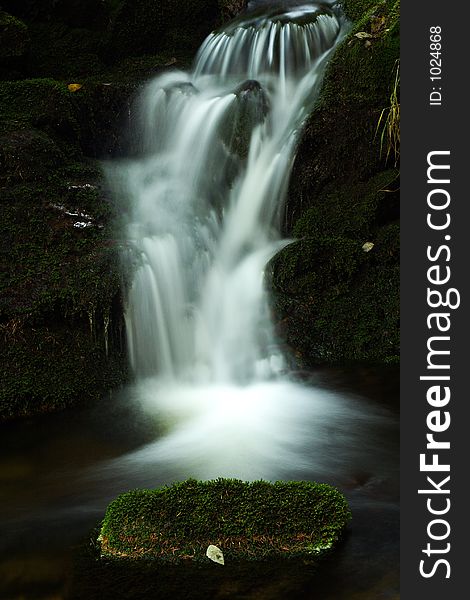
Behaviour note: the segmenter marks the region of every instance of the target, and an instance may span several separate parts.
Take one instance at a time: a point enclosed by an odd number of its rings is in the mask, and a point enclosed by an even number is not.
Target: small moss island
[[[215,480],[202,482],[191,479],[154,490],[135,490],[120,495],[108,506],[99,537],[102,558],[123,559],[147,559],[166,564],[179,564],[186,563],[207,564],[206,550],[211,543],[221,549],[224,555],[225,564],[276,559],[300,559],[312,564],[326,554],[337,542],[352,517],[346,499],[338,490],[326,484],[298,481],[269,483],[265,481],[245,482],[239,480],[219,478]]]

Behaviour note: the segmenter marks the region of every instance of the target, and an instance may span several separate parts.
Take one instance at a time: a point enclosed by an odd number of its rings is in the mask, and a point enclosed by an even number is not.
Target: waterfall
[[[120,170],[131,205],[127,235],[136,269],[128,297],[125,316],[131,363],[138,377],[156,375],[173,380],[244,383],[274,376],[282,367],[282,357],[275,343],[263,281],[263,267],[280,246],[278,224],[299,132],[318,92],[325,60],[342,33],[342,19],[333,11],[317,5],[306,5],[264,16],[249,16],[209,36],[202,45],[190,74],[176,71],[159,76],[145,88],[140,107],[142,156]]]
[[[138,381],[133,392],[144,407],[174,428],[150,453],[188,465],[186,475],[270,476],[266,463],[292,455],[292,464],[299,463],[295,448],[311,437],[313,419],[321,442],[322,430],[348,411],[340,400],[331,399],[326,392],[317,393],[317,402],[312,402],[312,390],[289,381],[284,373],[284,360],[274,334],[264,282],[264,267],[285,242],[280,239],[279,223],[299,135],[317,97],[327,59],[347,28],[338,10],[325,5],[306,3],[283,7],[264,6],[241,17],[222,30],[210,34],[201,47],[190,72],[165,72],[147,85],[140,100],[138,138],[140,146],[138,158],[116,166],[111,173],[115,186],[127,199],[127,266],[134,273],[128,292],[125,314],[130,360]]]

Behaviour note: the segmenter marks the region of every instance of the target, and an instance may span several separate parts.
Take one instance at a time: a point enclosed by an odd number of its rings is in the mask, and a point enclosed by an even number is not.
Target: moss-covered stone
[[[218,479],[214,481],[204,482],[189,480],[156,490],[137,490],[121,495],[108,506],[99,537],[103,557],[153,559],[168,563],[193,562],[207,564],[206,549],[211,544],[218,546],[223,552],[226,564],[247,560],[260,560],[278,558],[299,558],[315,560],[333,547],[349,522],[351,515],[345,498],[339,491],[326,484],[302,482],[282,482],[270,483],[262,481],[247,483],[237,480]]]
[[[27,80],[0,82],[0,127],[5,127],[4,123],[8,123],[8,129],[12,131],[13,125],[17,128],[32,127],[43,131],[54,138],[57,142],[61,141],[68,144],[67,150],[71,151],[73,145],[77,145],[80,136],[78,123],[75,113],[73,94],[70,93],[65,84],[51,79],[31,79]]]
[[[340,184],[344,182],[366,181],[385,166],[380,151],[380,137],[377,133],[377,126],[383,109],[388,106],[391,89],[394,82],[396,63],[399,58],[399,22],[396,2],[389,1],[379,3],[364,13],[361,21],[354,26],[350,34],[337,50],[329,63],[319,101],[307,123],[294,167],[288,206],[290,226],[299,217],[300,213],[318,198],[326,185],[334,181]],[[372,29],[375,17],[384,19],[376,37],[370,40],[369,46],[361,39],[354,37],[358,31]],[[302,198],[302,204],[298,203],[297,198]]]
[[[0,59],[21,56],[25,53],[29,43],[28,27],[22,21],[9,14],[4,12],[0,8]]]
[[[0,355],[0,369],[4,375],[0,396],[0,419],[58,409],[83,400],[92,400],[127,378],[122,330],[121,276],[119,265],[119,245],[115,239],[115,212],[102,183],[102,174],[90,158],[103,159],[130,152],[125,132],[135,94],[142,82],[165,69],[188,67],[201,40],[224,18],[231,16],[242,3],[238,1],[196,0],[182,3],[175,0],[128,2],[124,0],[3,0],[1,13],[0,80],[0,220],[2,224],[0,248],[0,325],[6,344]],[[80,84],[70,90],[68,84]]]
[[[351,33],[342,43],[329,63],[318,103],[307,123],[294,164],[286,208],[286,233],[302,240],[282,250],[272,263],[273,304],[280,334],[303,364],[347,362],[351,361],[392,362],[397,360],[398,352],[399,263],[398,246],[399,186],[398,173],[382,154],[377,126],[383,109],[388,106],[399,53],[399,1],[344,0],[342,4],[348,17],[353,21]],[[361,249],[365,241],[376,244],[368,254]],[[367,31],[373,37],[362,39],[354,36],[358,31]]]
[[[293,231],[295,238],[301,238],[315,236],[338,236],[349,237],[358,241],[373,236],[377,227],[398,219],[399,213],[399,184],[398,173],[394,168],[376,173],[367,181],[349,181],[338,183],[334,182],[324,187],[320,200],[314,200],[311,205],[296,222]]]
[[[93,165],[68,163],[51,153],[51,169],[41,174],[38,165],[47,166],[48,137],[43,147],[43,133],[20,130],[14,135],[25,135],[32,144],[23,164],[19,155],[9,158],[8,180],[0,182],[0,221],[2,225],[0,248],[0,334],[2,341],[0,355],[1,386],[0,391],[0,420],[57,409],[81,401],[96,399],[106,391],[123,382],[127,375],[122,336],[122,309],[120,295],[121,278],[118,263],[118,245],[113,240],[113,216],[112,207],[98,184],[100,174]],[[36,153],[34,145],[37,137],[44,156]]]
[[[41,139],[44,147],[48,144],[54,144],[59,152],[66,156],[68,162],[76,162],[83,159],[83,155],[99,158],[106,158],[123,152],[126,141],[123,133],[128,120],[133,98],[139,86],[140,76],[143,80],[153,64],[155,69],[162,68],[161,64],[164,59],[153,57],[139,69],[137,78],[126,78],[119,72],[110,74],[110,80],[95,76],[80,80],[80,89],[74,93],[70,91],[66,83],[48,78],[0,82],[0,133],[5,145],[0,151],[0,157],[11,154],[11,150],[21,144],[25,147],[34,143],[38,148],[38,155],[19,155],[19,159],[23,164],[23,169],[39,169],[41,154],[39,150],[39,143]],[[59,157],[55,151],[42,168],[43,176],[48,176],[46,168],[51,162],[53,156]],[[63,162],[59,160],[55,166],[59,166]]]
[[[270,265],[274,295],[274,307],[279,319],[278,325],[279,333],[285,340],[299,363],[304,365],[345,362],[394,363],[398,360],[399,334],[399,268],[398,264],[399,242],[398,224],[391,224],[378,229],[374,236],[354,240],[340,236],[330,237],[319,235],[303,239],[287,247],[277,255]],[[366,253],[362,247],[366,241],[375,245]]]
[[[108,326],[106,341],[102,323],[100,336],[92,335],[89,329],[77,321],[74,325],[70,323],[39,325],[27,316],[14,318],[0,323],[0,421],[60,410],[79,402],[97,402],[109,390],[121,385],[126,368],[125,354],[115,347],[111,350],[112,345],[116,346],[112,324]]]
[[[0,354],[0,420],[60,409],[80,401],[93,400],[126,379],[126,368],[121,331],[120,276],[118,266],[118,248],[114,240],[112,207],[100,185],[101,171],[83,156],[86,137],[82,124],[90,107],[84,104],[85,97],[70,93],[66,84],[48,78],[0,82],[0,335],[2,339]]]
[[[65,162],[63,154],[53,140],[43,132],[30,128],[19,129],[13,128],[9,131],[5,126],[4,131],[0,131],[0,185],[37,180],[44,174],[44,170],[50,170]]]

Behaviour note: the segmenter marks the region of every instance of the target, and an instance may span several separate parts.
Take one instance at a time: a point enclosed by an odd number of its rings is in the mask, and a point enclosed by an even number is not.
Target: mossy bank
[[[399,197],[398,156],[394,153],[387,155],[383,124],[390,108],[390,98],[396,78],[399,55],[399,2],[392,0],[377,2],[370,0],[342,0],[345,13],[352,23],[352,29],[329,63],[318,103],[305,128],[296,157],[286,207],[284,226],[287,235],[298,240],[275,257],[269,268],[270,282],[274,293],[273,306],[279,334],[300,364],[361,362],[374,363],[393,363],[399,359]]]

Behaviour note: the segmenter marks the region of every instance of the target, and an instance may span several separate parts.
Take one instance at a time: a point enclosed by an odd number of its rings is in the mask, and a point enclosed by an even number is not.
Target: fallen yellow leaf
[[[67,86],[69,91],[74,92],[75,92],[82,88],[82,84],[76,83],[72,83]]]

